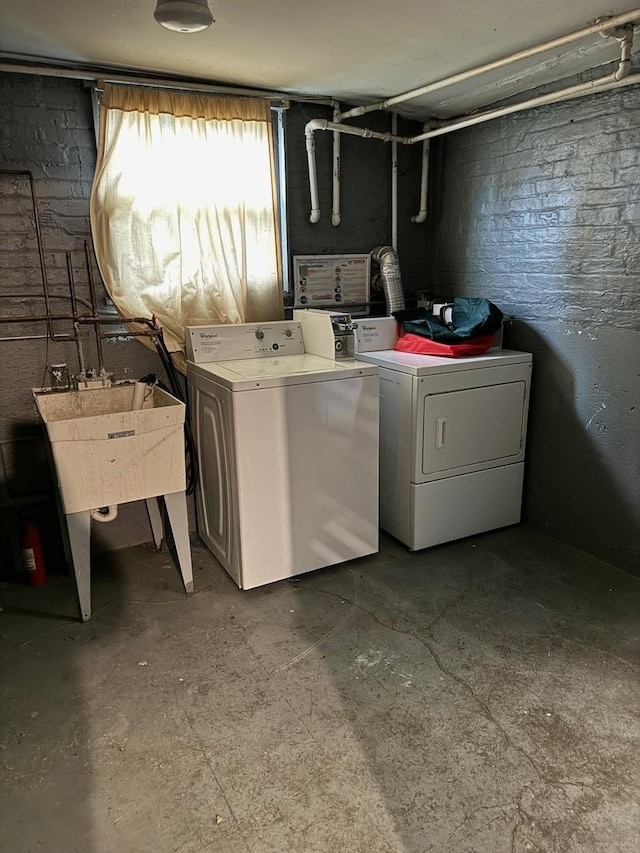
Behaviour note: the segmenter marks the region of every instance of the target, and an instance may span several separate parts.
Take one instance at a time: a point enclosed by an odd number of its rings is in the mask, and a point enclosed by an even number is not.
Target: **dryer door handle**
[[[444,448],[446,440],[446,424],[447,420],[444,416],[436,419],[436,441],[435,445],[436,449]]]

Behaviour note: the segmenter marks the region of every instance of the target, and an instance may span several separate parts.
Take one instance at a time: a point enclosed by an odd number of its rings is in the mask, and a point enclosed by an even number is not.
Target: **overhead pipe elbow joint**
[[[340,133],[334,130],[333,135],[333,164],[332,187],[332,209],[331,222],[333,227],[339,226],[341,222],[341,193],[340,189],[341,171],[341,156],[340,158],[341,146]],[[340,105],[338,101],[334,101],[333,120],[334,124],[339,122],[340,112]]]
[[[307,138],[307,143],[311,137],[313,140],[313,135],[316,130],[326,130],[329,124],[328,119],[311,119],[305,126],[305,135]]]
[[[632,24],[627,24],[624,28],[624,33],[622,36],[618,35],[616,37],[620,43],[621,54],[619,64],[614,76],[615,81],[620,81],[629,75],[631,68],[631,55],[633,43],[634,28]]]
[[[305,129],[305,135],[308,164],[309,178],[311,201],[311,212],[309,218],[310,223],[314,224],[318,222],[320,218],[320,212],[318,192],[314,134],[316,130],[326,130],[328,123],[326,119],[313,119],[306,124]]]

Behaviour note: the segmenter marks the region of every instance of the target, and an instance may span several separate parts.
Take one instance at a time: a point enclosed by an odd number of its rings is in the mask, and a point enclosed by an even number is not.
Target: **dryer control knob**
[[[263,340],[265,336],[264,332],[260,329],[256,329],[255,331],[255,335],[258,340]]]

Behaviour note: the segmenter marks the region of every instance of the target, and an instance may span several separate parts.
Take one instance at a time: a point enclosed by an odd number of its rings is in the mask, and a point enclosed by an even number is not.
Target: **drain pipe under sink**
[[[90,510],[90,515],[93,520],[104,523],[110,522],[116,519],[118,514],[118,504],[105,507],[98,508]]]
[[[427,217],[427,197],[429,166],[430,140],[426,138],[423,143],[421,163],[420,205],[418,214],[412,216],[411,221],[417,224],[423,223]],[[423,130],[428,130],[428,123],[425,123]]]

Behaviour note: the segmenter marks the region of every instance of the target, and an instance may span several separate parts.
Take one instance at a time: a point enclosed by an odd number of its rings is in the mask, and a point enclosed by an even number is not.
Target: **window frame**
[[[291,281],[289,257],[288,210],[286,171],[286,129],[285,114],[290,105],[286,102],[279,104],[272,104],[270,108],[272,116],[272,124],[275,153],[275,181],[276,185],[280,251],[280,261],[283,302],[291,291]],[[102,96],[102,90],[96,83],[90,85],[94,135],[97,149],[99,133],[99,119]]]

